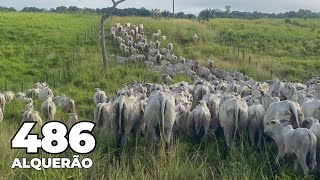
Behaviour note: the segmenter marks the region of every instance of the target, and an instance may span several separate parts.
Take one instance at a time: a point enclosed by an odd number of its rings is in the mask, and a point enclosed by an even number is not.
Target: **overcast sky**
[[[246,11],[274,12],[284,12],[294,10],[304,9],[308,9],[316,12],[320,12],[320,0],[175,0],[176,8],[175,12],[183,11],[187,13],[191,13],[198,14],[202,10],[207,8],[216,9],[223,9],[227,5],[231,5],[231,10]],[[100,8],[107,7],[111,5],[111,0],[0,0],[0,6],[13,7],[20,10],[24,7],[29,6],[48,9],[62,5],[63,6],[73,6],[95,8]],[[168,10],[172,11],[172,0],[127,0],[118,7],[121,8],[133,7],[137,8],[144,7],[148,9],[152,9],[157,8],[163,10]]]

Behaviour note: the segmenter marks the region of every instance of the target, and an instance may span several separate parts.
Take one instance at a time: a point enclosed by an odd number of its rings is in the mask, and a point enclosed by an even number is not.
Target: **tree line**
[[[248,12],[232,11],[231,13],[231,7],[226,5],[225,10],[225,11],[218,9],[208,9],[202,10],[199,14],[198,19],[206,21],[208,21],[213,18],[234,18],[251,19],[272,18],[286,18],[284,19],[291,18],[305,18],[303,19],[312,18],[320,18],[320,12],[313,12],[309,10],[305,9],[300,9],[297,11],[292,11],[281,13],[264,13],[255,11],[253,12]]]
[[[145,8],[130,8],[120,9],[116,8],[113,13],[114,16],[142,16],[158,18],[162,17],[165,18],[170,18],[174,16],[176,18],[197,19],[200,20],[208,21],[213,18],[236,18],[249,19],[272,18],[305,18],[303,19],[312,18],[320,18],[320,12],[313,12],[309,10],[305,9],[301,9],[297,11],[291,11],[283,13],[264,13],[255,11],[253,12],[249,12],[231,11],[231,6],[226,6],[225,10],[215,9],[206,9],[201,11],[198,16],[191,14],[186,14],[183,12],[179,12],[174,14],[171,12],[166,10],[162,11],[158,9],[153,9],[149,10]],[[94,9],[90,8],[81,8],[74,6],[64,7],[66,6],[60,6],[58,7],[49,9],[33,7],[26,7],[19,11],[21,12],[40,12],[63,13],[73,13],[96,14],[104,14],[110,11],[110,7],[106,8],[98,8]],[[17,12],[18,10],[12,7],[0,7],[0,12]]]

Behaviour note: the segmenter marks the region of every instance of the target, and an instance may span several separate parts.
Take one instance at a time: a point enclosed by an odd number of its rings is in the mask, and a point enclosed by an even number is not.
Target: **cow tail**
[[[47,107],[48,119],[49,121],[52,120],[50,116],[51,115],[50,110],[51,110],[48,99],[47,102]]]
[[[102,126],[102,123],[100,122],[102,107],[103,109],[104,105],[103,103],[99,104],[98,105],[98,112],[95,118],[97,118],[95,120],[99,128],[100,127]]]
[[[289,104],[290,108],[290,112],[294,114],[295,119],[298,129],[300,126],[298,116],[297,110],[294,104],[292,102]]]
[[[118,127],[118,135],[121,135],[122,129],[122,115],[123,111],[122,113],[123,109],[124,101],[123,102],[123,97],[121,97],[119,102],[118,104],[119,108],[117,109],[119,109],[118,124],[119,122]]]
[[[160,101],[161,107],[160,105],[161,117],[160,127],[161,129],[164,136],[164,127],[165,129],[164,124],[165,113],[166,107],[166,100],[162,94],[161,95]]]
[[[75,113],[75,101],[74,100],[70,100],[71,105],[70,103],[71,106],[70,109],[71,112],[69,113]]]
[[[238,122],[239,124],[238,120],[239,122],[240,111],[238,106],[235,110],[234,117],[235,115],[235,127],[233,139],[233,143],[235,141],[237,130],[238,132]]]

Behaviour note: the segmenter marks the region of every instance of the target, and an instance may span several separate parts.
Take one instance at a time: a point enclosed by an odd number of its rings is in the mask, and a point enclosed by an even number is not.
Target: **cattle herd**
[[[161,138],[169,151],[172,138],[186,136],[197,140],[201,140],[218,136],[218,132],[221,128],[228,148],[232,146],[238,135],[248,137],[250,144],[254,147],[260,148],[263,136],[269,136],[275,141],[278,148],[275,164],[287,154],[295,154],[297,158],[296,165],[300,164],[306,177],[310,172],[307,162],[310,162],[311,172],[317,165],[317,152],[320,152],[320,127],[319,121],[320,117],[320,78],[314,77],[304,84],[284,82],[277,79],[262,82],[258,82],[249,77],[238,72],[228,72],[215,68],[213,60],[208,60],[207,67],[201,66],[194,60],[188,60],[182,57],[177,58],[172,52],[174,44],[170,43],[165,47],[161,47],[161,43],[167,37],[162,35],[160,29],[152,34],[152,39],[148,42],[144,32],[143,24],[137,26],[127,23],[123,26],[118,23],[110,28],[110,35],[114,45],[119,46],[123,56],[113,56],[114,61],[118,63],[144,63],[147,68],[164,74],[164,84],[134,82],[126,84],[118,91],[116,96],[108,99],[104,91],[96,87],[93,97],[94,108],[94,119],[96,126],[115,139],[118,148],[122,146],[133,138],[146,134],[150,145],[158,144]],[[34,87],[24,92],[14,93],[10,91],[0,93],[0,121],[2,121],[5,110],[5,103],[17,98],[26,104],[22,121],[37,121],[41,123],[40,113],[33,106],[33,99],[37,98],[42,101],[41,112],[47,120],[55,120],[56,106],[66,112],[69,118],[67,122],[72,124],[78,121],[75,105],[75,101],[65,96],[54,96],[52,91],[46,83],[36,83]],[[169,83],[176,74],[184,74],[193,79],[193,83],[182,82],[170,85]],[[196,45],[199,39],[196,34],[189,39]]]

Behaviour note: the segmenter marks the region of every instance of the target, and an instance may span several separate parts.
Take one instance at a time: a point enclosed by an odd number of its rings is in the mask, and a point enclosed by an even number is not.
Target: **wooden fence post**
[[[270,79],[272,79],[273,72],[272,68],[270,71],[271,77]]]
[[[249,64],[251,64],[251,57],[249,55]]]
[[[24,83],[22,81],[21,92],[24,92]]]
[[[61,70],[58,71],[59,76],[59,80],[61,83]]]
[[[70,63],[68,61],[67,65],[68,77],[70,77]]]
[[[5,82],[5,91],[7,91],[7,82]]]

